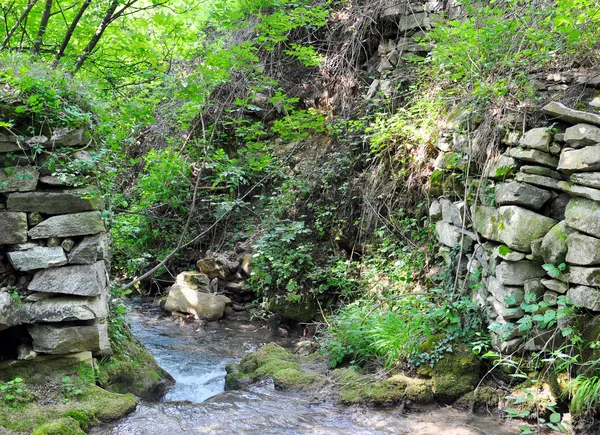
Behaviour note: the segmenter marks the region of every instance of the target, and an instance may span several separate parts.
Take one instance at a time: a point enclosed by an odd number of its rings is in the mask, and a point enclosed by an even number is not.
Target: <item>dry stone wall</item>
[[[101,213],[104,204],[93,187],[87,185],[85,171],[78,170],[79,177],[69,173],[69,168],[89,168],[94,164],[90,153],[82,149],[87,142],[83,130],[56,129],[51,136],[20,137],[16,135],[0,135],[0,191],[0,359],[33,359],[39,354],[57,355],[85,351],[103,355],[111,353],[107,327],[109,284],[107,270],[109,255],[107,236]]]
[[[542,108],[548,120],[559,128],[540,127],[531,129],[523,134],[515,131],[508,132],[504,142],[508,146],[503,154],[487,162],[479,182],[480,196],[488,199],[488,203],[467,207],[464,201],[452,201],[442,197],[431,203],[430,212],[441,247],[441,252],[461,277],[470,272],[482,275],[481,285],[473,288],[473,298],[485,309],[489,322],[499,329],[492,333],[494,348],[503,353],[534,351],[560,344],[563,336],[555,330],[539,330],[519,331],[518,323],[525,315],[522,302],[545,301],[552,307],[565,302],[600,314],[600,115],[571,109],[554,101]],[[451,145],[442,148],[436,165],[442,171],[452,166],[442,163],[464,157]],[[485,196],[486,182],[480,180],[491,180],[491,191]]]

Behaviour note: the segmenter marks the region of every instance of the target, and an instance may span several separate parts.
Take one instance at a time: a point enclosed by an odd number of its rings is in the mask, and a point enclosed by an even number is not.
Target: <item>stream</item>
[[[277,391],[269,381],[244,391],[224,391],[225,364],[238,361],[246,354],[273,340],[284,346],[290,346],[293,342],[288,339],[274,339],[265,325],[246,321],[230,320],[202,324],[180,322],[175,318],[161,316],[158,310],[142,306],[133,309],[129,316],[133,332],[155,357],[159,364],[175,378],[177,383],[159,403],[141,402],[135,412],[119,421],[93,429],[90,434],[119,435],[237,434],[324,434],[330,435],[345,434],[360,435],[367,434],[470,435],[483,434],[504,435],[519,433],[515,423],[485,414],[474,415],[445,406],[429,408],[425,411],[401,413],[398,408],[339,407],[327,401],[306,397],[299,393]]]

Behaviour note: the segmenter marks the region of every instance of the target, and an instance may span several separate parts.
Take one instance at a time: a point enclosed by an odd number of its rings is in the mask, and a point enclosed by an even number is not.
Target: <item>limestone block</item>
[[[578,124],[566,129],[564,139],[568,147],[579,148],[600,143],[600,128],[589,124]]]
[[[50,217],[29,231],[29,236],[34,239],[40,239],[54,237],[69,237],[96,234],[106,231],[99,211],[94,212],[88,212]]]
[[[542,110],[553,119],[557,119],[563,121],[574,124],[581,123],[596,125],[600,126],[600,115],[576,110],[567,107],[561,103],[556,102],[552,102],[544,106]]]
[[[485,238],[506,244],[507,246],[520,252],[531,253],[531,242],[544,236],[558,221],[541,215],[529,210],[516,206],[504,206],[497,208],[479,206],[474,208],[473,213],[475,229]]]
[[[572,284],[577,284],[585,286],[600,286],[600,267],[592,267],[570,266],[567,273],[563,273],[563,275],[558,278]]]
[[[490,159],[484,168],[483,172],[483,176],[491,179],[500,180],[504,179],[511,176],[515,171],[517,167],[517,161],[513,158],[505,155],[501,155],[494,158]]]
[[[567,293],[567,302],[580,307],[584,307],[593,311],[600,311],[600,291],[597,289],[589,287],[582,285],[571,287]]]
[[[208,293],[210,289],[210,278],[206,274],[199,272],[183,272],[178,274],[176,278],[175,284],[194,290]]]
[[[76,326],[66,326],[58,324],[36,324],[29,326],[28,330],[33,340],[33,350],[39,353],[58,354],[65,354],[86,351],[92,351],[92,353],[97,353],[106,348],[108,341],[107,328],[106,324],[99,324],[87,326],[78,325]]]
[[[23,213],[10,212],[0,211],[0,245],[9,244],[21,244],[27,242],[27,231],[28,227],[27,220],[27,215]]]
[[[463,227],[463,221],[464,209],[465,205],[463,201],[454,202],[447,200],[449,199],[441,198],[439,200],[442,210],[442,218],[445,222],[449,223],[458,227]]]
[[[105,233],[100,233],[95,235],[85,237],[79,244],[72,249],[68,257],[69,260],[69,264],[92,264],[101,260],[109,260],[109,253],[108,240]]]
[[[469,251],[475,242],[476,238],[475,234],[471,232],[452,225],[444,221],[438,221],[435,228],[439,242],[449,247],[453,247],[456,245],[460,245],[463,251]]]
[[[43,299],[33,303],[25,303],[21,306],[17,308],[17,319],[23,320],[14,324],[39,323],[50,323],[72,321],[84,321],[104,319],[108,317],[108,298],[105,291],[101,296],[90,298],[86,298],[63,296]]]
[[[84,133],[84,129],[80,128],[78,129],[58,128],[53,131],[52,135],[49,140],[49,145],[53,147],[66,146],[72,146],[83,145],[84,139],[83,137]]]
[[[78,189],[76,190],[50,191],[45,192],[41,191],[20,193],[13,193],[8,195],[7,208],[9,211],[30,212],[38,212],[46,214],[56,215],[89,211],[104,209],[104,204],[102,198],[89,197],[90,193],[90,189]]]
[[[565,258],[567,253],[567,237],[573,230],[567,227],[566,222],[562,221],[550,229],[543,239],[541,247],[541,253],[545,263],[557,265],[565,262]]]
[[[560,155],[560,159],[558,169],[567,172],[583,172],[596,171],[600,170],[600,145],[593,146],[589,146],[579,149],[565,148]]]
[[[525,281],[524,286],[524,294],[533,294],[536,296],[536,300],[540,299],[546,291],[546,287],[542,284],[542,280],[538,279],[531,279]]]
[[[522,161],[533,163],[552,168],[556,168],[558,165],[558,158],[548,153],[541,151],[532,149],[520,148],[511,148],[507,153],[509,156]]]
[[[570,286],[566,283],[562,281],[553,279],[542,279],[541,282],[544,286],[546,288],[558,294],[564,294],[568,291],[569,287]]]
[[[201,318],[209,320],[218,320],[223,316],[226,304],[231,302],[227,297],[220,295],[214,295],[206,293],[201,293],[186,287],[175,284],[170,288],[164,309],[167,311],[194,314]]]
[[[534,128],[525,133],[525,135],[520,139],[519,144],[521,147],[534,149],[546,152],[548,152],[551,140],[551,135],[549,129],[544,127],[539,128]]]
[[[103,260],[91,265],[76,265],[38,271],[29,285],[27,290],[48,293],[55,293],[82,296],[98,296],[107,288],[107,281],[105,265]]]
[[[499,301],[492,296],[488,297],[488,301],[493,309],[497,315],[502,317],[506,320],[512,320],[522,318],[524,314],[520,308],[516,307],[507,307],[504,303]]]
[[[559,172],[543,166],[525,165],[520,168],[520,171],[527,174],[553,178],[559,180],[563,180],[563,175]]]
[[[524,300],[524,288],[515,286],[507,286],[502,284],[499,279],[493,277],[489,277],[487,286],[488,290],[492,295],[497,300],[503,303],[506,307],[516,306],[520,305]],[[506,298],[514,298],[514,302],[508,304]]]
[[[37,186],[39,175],[38,171],[30,166],[20,166],[18,167],[13,167],[0,169],[0,193],[15,192],[26,192],[35,190]]]
[[[28,271],[36,269],[45,269],[51,267],[56,267],[64,265],[67,263],[67,259],[62,248],[60,247],[45,247],[37,246],[31,249],[13,252],[8,253],[8,258],[15,269],[22,271]]]
[[[566,223],[569,227],[589,235],[600,238],[600,203],[586,199],[580,198],[573,198],[567,206],[565,213],[565,219]]]
[[[570,181],[573,183],[584,186],[600,189],[600,172],[588,172],[584,173],[575,173],[570,176]]]
[[[558,186],[559,180],[555,179],[555,178],[538,175],[520,172],[516,175],[515,180],[521,182],[526,183],[537,186],[543,188],[558,190]]]
[[[523,206],[537,211],[542,208],[547,201],[552,197],[551,193],[547,191],[528,184],[516,182],[511,182],[507,183],[502,183],[496,188],[495,199],[496,204],[501,205],[514,205]]]
[[[560,181],[557,185],[559,189],[572,195],[577,196],[596,201],[600,201],[600,189],[597,189],[589,187],[581,186],[564,181]]]
[[[509,286],[523,286],[525,282],[532,279],[544,277],[546,273],[539,262],[524,260],[519,262],[514,262],[504,261],[497,266],[495,271],[497,280],[502,284]]]
[[[567,245],[568,249],[566,257],[566,262],[570,264],[585,266],[589,266],[600,265],[600,239],[582,234],[577,232],[572,232],[567,239]]]

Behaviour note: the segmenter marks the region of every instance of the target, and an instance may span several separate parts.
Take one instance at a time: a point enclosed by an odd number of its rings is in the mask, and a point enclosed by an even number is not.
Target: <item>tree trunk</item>
[[[0,49],[5,49],[8,45],[12,36],[21,24],[27,17],[31,10],[37,2],[37,0],[29,0],[29,1],[25,10],[23,13],[15,23],[12,28],[8,31],[1,45]]]
[[[39,53],[42,43],[42,39],[44,34],[45,34],[50,17],[51,10],[52,6],[52,0],[46,0],[46,4],[43,12],[38,30],[34,44],[33,51],[35,53]]]
[[[53,63],[53,67],[56,67],[62,57],[79,22],[85,11],[89,6],[91,4],[91,0],[85,0],[69,27]]]

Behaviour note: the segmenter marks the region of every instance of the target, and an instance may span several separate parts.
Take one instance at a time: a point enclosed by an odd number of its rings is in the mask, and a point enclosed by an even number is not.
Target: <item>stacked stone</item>
[[[495,192],[495,207],[478,206],[472,210],[474,228],[480,237],[487,240],[481,247],[489,258],[485,294],[479,294],[479,300],[484,299],[490,321],[501,325],[514,324],[525,315],[520,308],[526,294],[535,294],[536,298],[557,306],[560,295],[566,295],[569,303],[600,312],[600,184],[600,163],[600,116],[570,109],[558,103],[550,103],[543,110],[554,119],[574,125],[553,136],[548,128],[535,128],[522,135],[512,132],[507,137],[508,150],[485,167],[484,175],[498,181]],[[511,353],[517,350],[539,350],[549,345],[548,340],[560,340],[561,335],[549,330],[528,332],[527,338],[514,326],[507,336],[493,335],[495,348],[504,353]],[[556,278],[548,276],[542,265],[551,264],[557,267],[566,262],[567,270]]]
[[[30,163],[36,153],[29,152],[30,147],[49,149],[72,162],[89,164],[92,160],[88,152],[76,149],[85,145],[83,130],[56,129],[51,137],[41,136],[20,140],[15,136],[0,135],[0,158],[5,164],[5,168],[0,170],[0,287],[0,334],[11,336],[11,328],[19,329],[18,356],[24,359],[34,358],[38,354],[64,354],[85,351],[106,355],[111,352],[107,330],[109,284],[107,270],[109,257],[107,237],[101,214],[103,201],[93,197],[91,188],[72,187],[73,179],[54,175],[42,165],[36,166]]]

